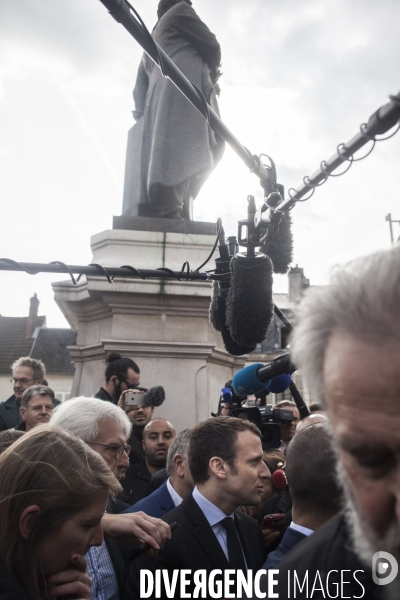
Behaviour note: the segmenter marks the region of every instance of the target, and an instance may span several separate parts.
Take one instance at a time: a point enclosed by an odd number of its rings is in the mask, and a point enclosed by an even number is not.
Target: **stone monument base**
[[[71,396],[92,396],[104,382],[105,356],[113,350],[138,362],[141,373],[141,385],[148,387],[163,385],[166,391],[166,399],[163,405],[155,410],[156,415],[168,418],[179,431],[209,417],[217,408],[221,388],[245,362],[245,357],[234,357],[225,352],[220,334],[214,331],[208,321],[211,286],[210,282],[166,280],[144,280],[128,278],[116,278],[111,285],[105,277],[95,276],[81,279],[75,287],[70,281],[54,283],[55,300],[70,324],[78,333],[76,346],[70,347],[70,354],[75,363],[75,374]],[[156,269],[160,267],[180,270],[185,261],[189,261],[191,269],[195,270],[208,257],[215,240],[216,224],[141,217],[114,217],[114,228],[95,235],[91,238],[92,262],[111,267],[116,267],[128,264],[137,268]],[[214,269],[216,254],[204,269]]]

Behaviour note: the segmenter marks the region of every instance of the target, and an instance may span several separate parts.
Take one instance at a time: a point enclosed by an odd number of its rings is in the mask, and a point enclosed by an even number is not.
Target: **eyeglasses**
[[[34,381],[34,379],[28,379],[24,378],[22,379],[18,379],[12,378],[10,381],[13,385],[18,384],[25,385],[32,381]]]
[[[125,445],[121,444],[117,445],[109,445],[98,443],[91,442],[87,442],[88,445],[96,445],[104,447],[108,450],[111,451],[115,452],[115,459],[118,460],[121,458],[124,452],[128,456],[131,450],[131,446],[129,445]]]
[[[126,378],[119,374],[116,374],[116,376],[119,380],[121,383],[125,383],[126,384],[128,389],[141,389],[143,388],[139,388],[137,384],[133,384],[129,382]],[[145,391],[147,391],[146,389]]]

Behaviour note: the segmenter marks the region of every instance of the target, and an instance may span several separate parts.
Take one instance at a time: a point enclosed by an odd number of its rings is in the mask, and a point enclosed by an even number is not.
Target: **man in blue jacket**
[[[285,556],[295,546],[334,516],[338,512],[342,498],[339,484],[337,480],[336,471],[337,461],[332,439],[328,424],[322,423],[316,423],[307,427],[295,435],[287,449],[286,460],[286,471],[292,502],[292,520],[284,535],[280,544],[277,549],[269,554],[263,568],[268,569],[274,568]]]

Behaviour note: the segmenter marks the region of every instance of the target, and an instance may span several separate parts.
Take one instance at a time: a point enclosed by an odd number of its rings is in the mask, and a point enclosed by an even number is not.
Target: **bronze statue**
[[[160,70],[145,53],[140,64],[133,94],[135,103],[134,118],[138,121],[129,132],[126,162],[123,215],[149,216],[192,221],[192,203],[209,175],[221,158],[224,150],[224,141],[211,130],[207,122],[181,93],[170,80],[163,77]],[[218,112],[217,97],[221,55],[219,43],[191,6],[190,0],[161,0],[158,6],[158,21],[152,33],[153,38],[191,82],[198,87],[214,110]]]

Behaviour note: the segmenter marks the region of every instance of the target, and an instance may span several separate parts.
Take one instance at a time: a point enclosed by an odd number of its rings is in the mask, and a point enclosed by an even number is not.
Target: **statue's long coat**
[[[134,91],[135,109],[134,115],[142,129],[140,151],[140,203],[149,203],[149,188],[156,182],[168,186],[175,186],[191,178],[192,197],[196,196],[202,185],[222,156],[224,144],[220,137],[211,130],[206,121],[174,85],[171,81],[163,77],[160,70],[145,54],[140,65]],[[221,57],[219,42],[187,2],[178,2],[163,15],[153,31],[153,38],[191,82],[197,86],[214,109],[218,110],[214,88]]]

